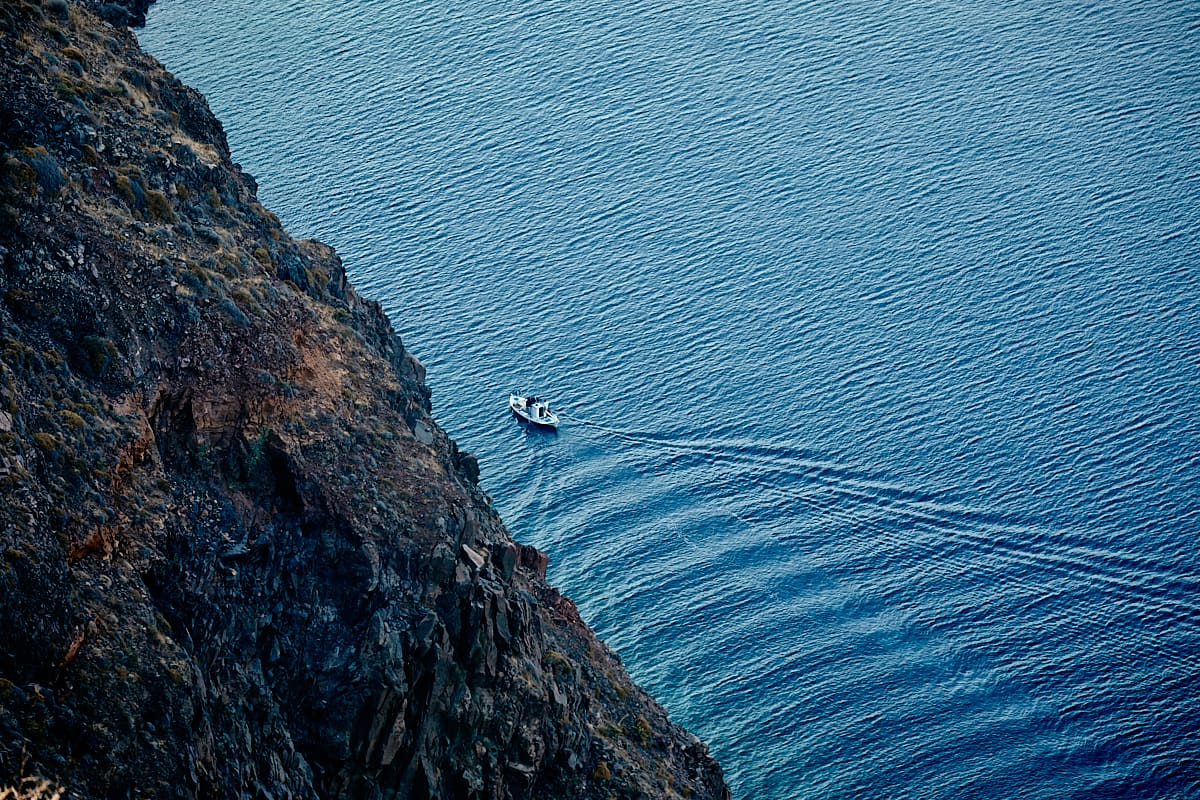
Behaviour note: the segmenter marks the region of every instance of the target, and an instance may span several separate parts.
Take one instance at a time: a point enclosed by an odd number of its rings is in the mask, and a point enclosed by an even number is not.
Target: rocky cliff
[[[479,466],[433,422],[422,366],[403,346],[378,306],[350,288],[336,253],[316,242],[293,240],[257,201],[254,181],[234,165],[221,127],[203,99],[136,48],[129,5],[67,3],[0,2],[0,748],[0,790],[39,785],[64,797],[660,798],[728,796],[719,768],[696,738],[672,724],[545,578],[546,555],[513,541],[477,484]]]

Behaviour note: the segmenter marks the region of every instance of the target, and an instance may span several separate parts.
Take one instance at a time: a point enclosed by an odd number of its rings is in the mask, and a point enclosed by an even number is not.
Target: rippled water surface
[[[261,196],[293,232],[335,244],[362,291],[384,302],[406,344],[427,363],[437,418],[483,463],[484,483],[516,536],[550,552],[552,577],[678,720],[710,742],[739,798],[1174,798],[1200,795],[1200,12],[1195,2],[883,2],[412,2],[261,4],[238,0],[159,0],[141,40],[185,81],[201,88],[226,124],[236,158],[261,181]],[[506,393],[521,386],[556,400],[566,419],[557,436],[523,431],[507,414]]]

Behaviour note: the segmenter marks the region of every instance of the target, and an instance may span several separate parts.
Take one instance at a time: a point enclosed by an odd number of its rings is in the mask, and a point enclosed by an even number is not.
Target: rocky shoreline
[[[255,182],[234,164],[222,129],[203,99],[139,49],[130,30],[147,4],[45,2],[0,4],[0,149],[0,632],[0,791],[35,781],[67,797],[728,798],[719,766],[695,737],[673,724],[580,619],[573,604],[545,582],[546,555],[513,541],[478,484],[479,466],[436,425],[421,363],[404,348],[381,309],[350,287],[336,253],[318,242],[294,240],[257,200]]]

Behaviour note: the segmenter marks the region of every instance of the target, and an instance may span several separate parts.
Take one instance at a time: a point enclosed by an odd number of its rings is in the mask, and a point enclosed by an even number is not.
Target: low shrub
[[[37,176],[34,170],[28,164],[17,158],[10,157],[3,163],[3,176],[6,187],[18,193],[31,195],[35,193],[37,185]]]
[[[3,182],[7,188],[29,195],[33,195],[40,190],[43,195],[50,198],[56,197],[66,184],[66,179],[56,160],[43,146],[23,148],[17,156],[6,159],[3,166]]]
[[[643,746],[648,745],[651,735],[651,729],[649,723],[644,717],[638,717],[634,726],[634,730]]]
[[[56,93],[59,98],[65,101],[70,102],[74,101],[78,96],[72,84],[64,79],[60,79],[56,88]]]
[[[130,209],[140,211],[145,205],[145,193],[139,181],[126,175],[119,175],[113,180],[113,185],[118,195]]]
[[[62,439],[58,435],[47,432],[34,432],[33,437],[35,445],[50,459],[56,461],[63,443]]]
[[[64,409],[59,412],[59,415],[68,426],[75,430],[81,430],[87,427],[87,423],[82,416],[70,410]]]
[[[4,299],[6,305],[20,316],[28,318],[35,318],[43,312],[43,307],[35,295],[22,289],[14,287],[5,292]]]
[[[241,327],[250,327],[250,321],[243,311],[230,299],[226,298],[220,304],[221,309],[227,313],[235,323]]]
[[[114,343],[109,339],[95,335],[87,335],[80,340],[78,348],[80,359],[88,372],[95,378],[101,378],[105,375],[117,356],[117,350]]]
[[[243,286],[237,286],[232,290],[231,295],[234,300],[243,308],[253,313],[258,314],[262,312],[261,307],[257,299],[251,291]]]
[[[150,190],[145,192],[145,202],[149,216],[152,221],[167,222],[174,222],[176,218],[173,210],[169,201],[163,193],[156,190]]]
[[[626,734],[623,725],[607,721],[599,725],[598,730],[601,735],[609,739],[615,739]]]
[[[25,159],[36,174],[38,184],[45,196],[55,198],[66,184],[66,179],[56,160],[42,147],[35,148],[28,148],[24,151]]]
[[[129,67],[122,70],[120,74],[122,78],[131,85],[136,86],[142,89],[147,89],[149,84],[148,79],[142,71]]]

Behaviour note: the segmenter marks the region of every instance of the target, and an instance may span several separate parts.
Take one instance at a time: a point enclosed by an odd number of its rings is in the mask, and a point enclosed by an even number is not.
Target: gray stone
[[[506,581],[511,579],[519,557],[519,551],[517,547],[514,543],[505,543],[502,547],[499,553],[499,563],[498,565],[502,578]]]
[[[440,543],[435,549],[430,560],[431,576],[435,582],[444,582],[454,573],[455,559],[452,550],[444,543]]]
[[[423,384],[426,376],[426,369],[417,357],[410,352],[404,352],[403,369],[404,374],[416,383]]]
[[[485,557],[480,553],[476,551],[472,548],[464,544],[461,548],[461,552],[465,559],[476,570],[480,570],[486,562]]]

